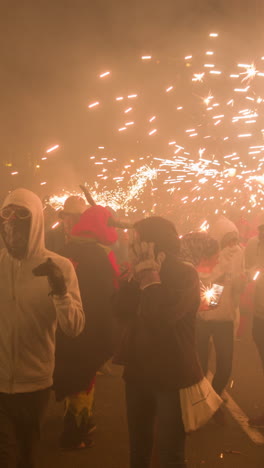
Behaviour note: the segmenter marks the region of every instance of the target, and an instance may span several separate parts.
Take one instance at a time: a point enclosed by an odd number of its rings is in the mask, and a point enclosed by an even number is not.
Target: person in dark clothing
[[[185,435],[180,400],[180,389],[191,386],[201,381],[203,376],[195,348],[195,325],[196,315],[200,302],[199,278],[194,268],[178,259],[179,251],[179,239],[174,225],[166,219],[159,217],[150,217],[135,224],[135,236],[132,248],[132,272],[131,279],[122,284],[118,293],[116,304],[118,316],[126,326],[123,341],[114,361],[124,364],[124,377],[126,388],[127,417],[130,442],[130,468],[149,468],[153,444],[153,430],[157,422],[157,440],[161,468],[186,467],[184,456]]]
[[[113,325],[111,304],[117,270],[113,253],[110,248],[111,244],[116,241],[117,235],[115,229],[107,225],[108,219],[112,216],[108,210],[100,206],[93,206],[85,211],[80,218],[79,222],[73,228],[71,238],[62,251],[62,255],[70,259],[75,267],[80,289],[86,321],[85,327],[81,335],[76,340],[68,340],[59,330],[57,336],[56,361],[54,376],[54,387],[57,400],[64,400],[65,405],[64,426],[61,438],[61,447],[65,449],[85,448],[93,444],[91,433],[95,428],[92,411],[94,398],[95,376],[100,367],[112,356],[114,343],[113,338]]]
[[[53,228],[49,229],[45,234],[45,244],[48,249],[56,253],[60,253],[68,241],[70,237],[73,226],[78,222],[83,212],[88,208],[83,198],[79,196],[71,196],[66,199],[62,210],[58,214],[58,221],[54,224]]]

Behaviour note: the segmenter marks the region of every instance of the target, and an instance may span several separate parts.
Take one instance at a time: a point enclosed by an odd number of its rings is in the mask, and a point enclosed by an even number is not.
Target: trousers
[[[197,320],[197,350],[204,373],[206,375],[208,370],[209,350],[209,341],[211,336],[214,344],[216,359],[216,371],[212,383],[214,390],[220,395],[226,386],[231,375],[233,358],[234,340],[234,326],[232,321],[213,321]]]
[[[155,391],[155,389],[144,387],[137,383],[126,382],[126,394],[127,416],[130,445],[130,468],[149,468],[150,465],[155,435],[155,425],[157,429],[157,448],[160,466],[162,468],[185,468],[185,432],[182,419],[179,391]]]
[[[44,412],[48,404],[50,392],[49,389],[28,393],[8,394],[0,393],[0,468],[35,468],[36,464],[36,449],[40,434],[40,427]]]

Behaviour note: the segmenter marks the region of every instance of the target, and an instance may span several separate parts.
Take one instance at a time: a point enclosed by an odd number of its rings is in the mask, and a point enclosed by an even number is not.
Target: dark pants
[[[254,317],[253,322],[253,327],[252,332],[253,338],[257,347],[259,355],[261,359],[263,368],[264,370],[264,319],[258,318],[259,317]]]
[[[126,382],[126,391],[127,416],[130,444],[130,468],[149,468],[150,464],[154,440],[154,431],[155,423],[157,423],[157,442],[160,465],[161,468],[185,468],[186,466],[184,459],[185,443],[185,433],[182,418],[179,394],[179,391],[162,392],[158,392],[153,389],[144,388],[139,384],[135,384]]]
[[[212,385],[216,392],[220,395],[225,388],[231,375],[232,367],[234,343],[234,327],[233,322],[229,321],[222,322],[213,321],[197,320],[197,350],[204,373],[206,375],[208,370],[209,352],[209,341],[212,336],[214,345],[216,358],[216,371],[213,380]]]
[[[41,420],[45,409],[48,403],[50,390],[46,389],[40,391],[29,393],[8,394],[0,393],[0,468],[32,468],[35,466],[34,462],[36,445],[39,439]]]

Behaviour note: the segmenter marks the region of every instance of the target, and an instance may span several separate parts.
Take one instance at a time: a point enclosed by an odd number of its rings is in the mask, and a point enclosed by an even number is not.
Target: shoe
[[[114,376],[114,375],[110,366],[107,361],[107,363],[106,363],[102,366],[101,367],[97,372],[96,374],[101,376],[105,375],[103,376]]]
[[[250,418],[248,421],[248,424],[252,427],[260,428],[264,428],[264,414],[263,414],[259,416],[254,418]]]

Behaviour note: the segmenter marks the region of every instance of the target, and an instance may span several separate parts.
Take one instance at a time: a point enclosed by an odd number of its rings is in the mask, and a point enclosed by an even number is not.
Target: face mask
[[[28,245],[30,229],[31,221],[31,217],[24,219],[20,219],[15,216],[7,220],[1,220],[1,233],[7,249],[11,256],[15,258],[20,260],[26,256]]]

